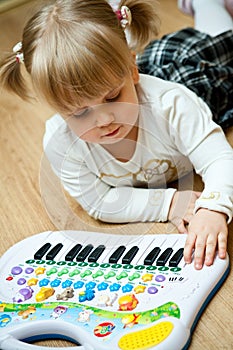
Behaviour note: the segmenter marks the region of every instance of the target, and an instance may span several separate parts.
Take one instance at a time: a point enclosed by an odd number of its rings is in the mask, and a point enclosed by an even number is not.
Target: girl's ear
[[[132,77],[135,85],[136,84],[139,82],[139,75],[138,68],[136,64],[136,54],[132,52],[132,54],[134,61],[134,66],[132,70]]]

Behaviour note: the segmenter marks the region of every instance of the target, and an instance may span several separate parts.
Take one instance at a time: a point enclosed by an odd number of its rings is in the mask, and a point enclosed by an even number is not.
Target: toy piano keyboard
[[[145,349],[166,350],[174,350],[187,349],[196,323],[204,308],[225,279],[229,271],[229,258],[222,260],[216,257],[214,264],[199,271],[194,270],[193,264],[185,265],[183,258],[183,249],[187,235],[171,234],[145,235],[141,236],[131,235],[126,236],[82,231],[50,231],[41,233],[21,241],[8,250],[0,260],[0,349],[5,350],[48,349],[48,347],[38,346],[31,344],[35,340],[54,338],[60,338],[69,340],[78,345],[65,349],[108,350],[141,350]]]

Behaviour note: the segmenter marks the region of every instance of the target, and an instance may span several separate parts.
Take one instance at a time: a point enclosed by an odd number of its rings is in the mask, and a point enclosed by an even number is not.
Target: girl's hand
[[[188,234],[186,242],[184,249],[184,259],[186,263],[191,263],[192,257],[193,249],[195,249],[194,254],[194,265],[196,269],[201,269],[204,264],[208,266],[212,265],[215,257],[216,251],[218,248],[218,256],[222,259],[226,258],[228,229],[226,219],[226,214],[202,208],[192,217],[189,223],[188,230]]]
[[[196,200],[200,197],[201,193],[202,192],[197,192],[188,190],[190,191],[177,191],[174,195],[171,203],[169,212],[168,216],[168,220],[174,224],[177,228],[180,234],[181,233],[188,233],[186,226],[189,223],[193,216],[194,208]]]

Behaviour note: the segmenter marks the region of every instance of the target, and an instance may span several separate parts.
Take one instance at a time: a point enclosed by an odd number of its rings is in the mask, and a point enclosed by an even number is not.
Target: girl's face
[[[137,69],[135,67],[135,71],[129,76],[119,83],[115,84],[112,90],[106,93],[98,99],[84,101],[80,109],[72,116],[65,119],[69,126],[79,138],[87,142],[102,144],[112,144],[125,139],[137,122],[139,109],[138,103],[138,99],[135,86],[138,83],[139,77]]]

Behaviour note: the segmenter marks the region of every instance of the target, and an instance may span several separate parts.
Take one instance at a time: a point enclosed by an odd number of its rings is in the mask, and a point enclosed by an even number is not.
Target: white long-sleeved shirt
[[[166,221],[173,195],[176,190],[168,187],[169,182],[176,180],[187,174],[194,168],[197,173],[201,175],[204,183],[204,189],[201,196],[196,202],[195,211],[202,207],[222,212],[228,216],[228,222],[232,220],[233,206],[233,151],[220,127],[212,121],[212,115],[207,105],[191,91],[180,84],[169,82],[150,76],[141,74],[139,83],[137,87],[140,109],[138,123],[139,130],[136,148],[132,158],[127,162],[122,162],[116,159],[100,145],[88,143],[78,138],[68,126],[61,116],[57,114],[47,121],[44,139],[44,149],[54,171],[61,180],[64,187],[91,216],[102,221],[117,223],[143,221]]]

